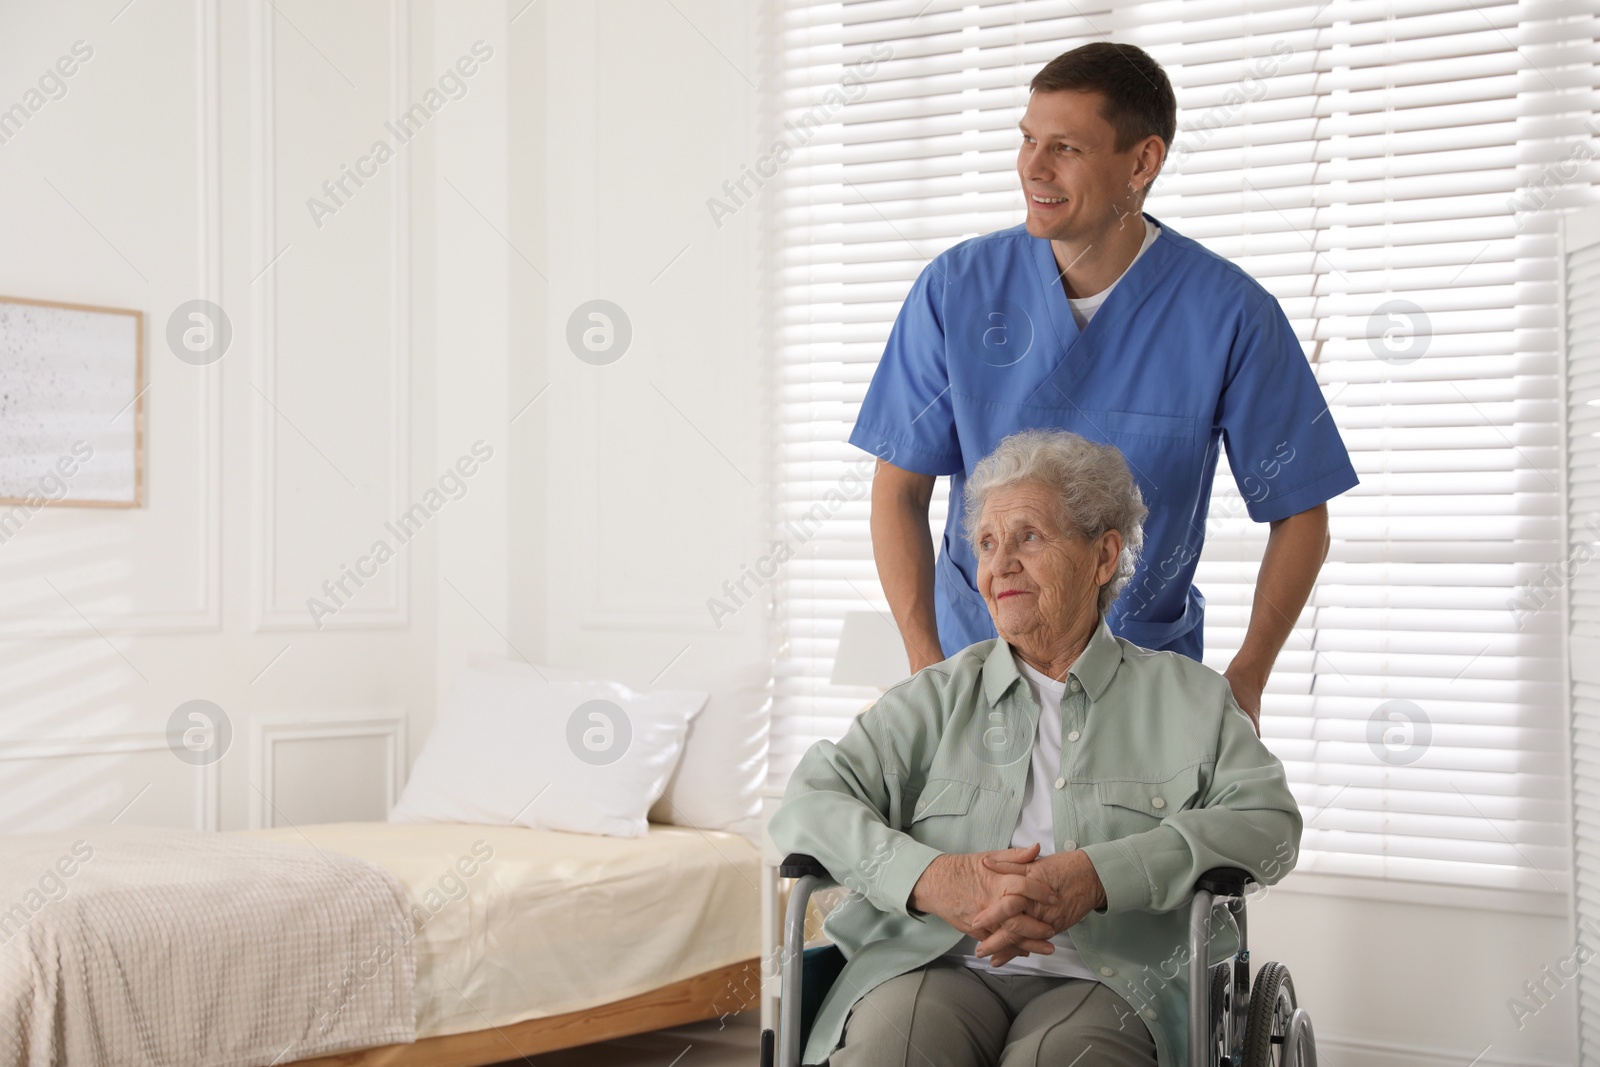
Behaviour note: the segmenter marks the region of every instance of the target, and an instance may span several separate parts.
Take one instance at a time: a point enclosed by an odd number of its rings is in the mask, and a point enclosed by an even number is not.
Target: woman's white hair
[[[1122,453],[1114,446],[1097,444],[1069,431],[1033,429],[1009,435],[978,464],[966,482],[963,518],[968,543],[977,554],[976,533],[988,496],[997,489],[1032,482],[1048,488],[1057,502],[1057,519],[1060,530],[1076,533],[1092,540],[1115,528],[1124,541],[1113,577],[1099,589],[1098,608],[1102,617],[1132,577],[1143,543],[1142,523],[1149,513]]]

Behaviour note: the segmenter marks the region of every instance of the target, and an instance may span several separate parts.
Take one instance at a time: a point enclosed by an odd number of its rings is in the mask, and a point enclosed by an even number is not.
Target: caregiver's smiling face
[[[1089,239],[1139,207],[1130,185],[1142,190],[1154,176],[1149,138],[1117,153],[1115,128],[1103,117],[1104,95],[1098,92],[1054,91],[1033,93],[1019,126],[1018,174],[1027,204],[1026,229],[1031,236],[1072,243]]]

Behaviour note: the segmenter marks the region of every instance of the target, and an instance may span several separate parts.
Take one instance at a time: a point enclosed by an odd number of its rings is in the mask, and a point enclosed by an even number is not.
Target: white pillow
[[[688,684],[711,693],[705,708],[690,725],[682,756],[660,799],[651,807],[650,820],[692,827],[741,833],[759,844],[761,791],[767,771],[771,694],[771,670],[765,663],[699,673],[687,665],[673,668],[674,677],[687,676]],[[599,680],[593,671],[528,663],[480,654],[471,658],[473,668],[550,684]]]
[[[622,685],[600,681],[576,681],[548,684],[513,674],[468,668],[458,674],[400,798],[388,817],[391,822],[453,822],[520,825],[535,828],[636,838],[647,833],[647,812],[661,794],[678,761],[689,722],[707,702],[705,692],[672,690],[638,693]]]

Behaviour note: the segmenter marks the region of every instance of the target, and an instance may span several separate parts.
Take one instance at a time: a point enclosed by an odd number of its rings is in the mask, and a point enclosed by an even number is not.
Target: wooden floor
[[[540,1054],[536,1057],[538,1067],[757,1067],[759,1052],[759,1020],[757,1011],[749,1010],[722,1021],[711,1020],[578,1048]],[[509,1060],[496,1067],[527,1067],[534,1060]]]
[[[710,1028],[706,1033],[720,1033],[728,1018],[756,1015],[760,976],[758,960],[753,958],[691,977],[639,995],[596,1007],[458,1034],[423,1038],[413,1043],[352,1050],[295,1062],[287,1067],[473,1067],[496,1063],[532,1063],[536,1054],[542,1067],[549,1061],[546,1057],[564,1049],[581,1053],[573,1064],[595,1062],[581,1056],[588,1048],[694,1024]],[[498,1060],[509,1052],[521,1059]]]

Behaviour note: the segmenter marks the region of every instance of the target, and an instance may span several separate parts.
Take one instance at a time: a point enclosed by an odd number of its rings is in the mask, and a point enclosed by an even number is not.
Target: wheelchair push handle
[[[823,864],[808,854],[793,853],[786,856],[777,870],[781,877],[794,880],[783,922],[784,948],[779,961],[780,991],[779,1029],[771,1051],[778,1067],[796,1067],[800,1064],[802,1049],[801,1035],[805,1025],[802,1021],[805,949],[805,920],[807,903],[814,891],[834,885],[836,881]],[[767,1065],[769,1031],[763,1034],[763,1066]]]
[[[778,869],[779,876],[786,879],[794,879],[810,875],[831,882],[832,877],[823,864],[814,857],[807,854],[791,853],[782,860]]]
[[[1248,870],[1232,867],[1215,867],[1204,872],[1195,883],[1195,890],[1209,892],[1216,898],[1242,896],[1247,886],[1255,882],[1254,876]]]

